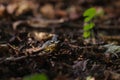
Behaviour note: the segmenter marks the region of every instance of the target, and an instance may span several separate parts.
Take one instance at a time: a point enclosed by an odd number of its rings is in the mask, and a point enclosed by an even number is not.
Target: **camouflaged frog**
[[[58,37],[58,35],[54,35],[51,40],[46,41],[41,47],[31,48],[30,49],[26,49],[26,52],[30,54],[37,52],[39,52],[39,55],[44,55],[42,54],[50,53],[56,50],[57,46],[58,46],[59,40],[57,39]],[[26,55],[27,55],[27,54],[26,53]]]
[[[58,35],[54,35],[51,40],[49,40],[44,43],[41,48],[42,50],[42,52],[54,52],[52,51],[56,50],[57,44],[58,46],[59,40],[57,39],[58,37]]]

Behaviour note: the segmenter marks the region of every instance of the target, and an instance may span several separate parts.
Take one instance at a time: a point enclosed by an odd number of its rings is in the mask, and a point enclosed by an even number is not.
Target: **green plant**
[[[23,80],[48,80],[48,77],[44,74],[32,74],[34,75],[24,77]]]
[[[83,15],[85,17],[84,21],[84,25],[83,30],[84,30],[83,35],[84,38],[90,38],[91,35],[92,37],[92,29],[93,29],[95,25],[93,21],[92,22],[93,19],[96,15],[96,9],[94,8],[90,8],[86,10]]]
[[[97,11],[96,8],[90,8],[86,10],[83,14],[84,18],[85,17],[84,21],[84,25],[83,30],[84,30],[83,35],[84,38],[90,38],[91,36],[94,37],[93,29],[95,25],[95,23],[93,21],[95,17],[103,15],[104,12],[102,8],[99,8]]]

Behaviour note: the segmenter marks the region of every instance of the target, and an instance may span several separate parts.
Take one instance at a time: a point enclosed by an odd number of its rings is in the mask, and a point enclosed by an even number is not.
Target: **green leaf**
[[[84,20],[84,22],[88,22],[92,20],[93,18],[93,16],[89,16],[91,17],[86,17]]]
[[[47,76],[44,74],[35,74],[33,75],[24,77],[23,80],[48,80]]]
[[[88,22],[96,16],[96,9],[94,8],[90,8],[86,10],[83,14],[84,17],[87,17],[83,20],[86,22]]]
[[[89,38],[91,34],[91,32],[89,31],[85,31],[83,34],[84,39],[85,38]]]
[[[90,8],[86,10],[83,15],[85,17],[95,16],[96,14],[96,9],[94,8]]]
[[[92,22],[91,21],[88,25],[88,23],[84,26],[83,30],[86,31],[93,29],[93,27],[96,25]]]

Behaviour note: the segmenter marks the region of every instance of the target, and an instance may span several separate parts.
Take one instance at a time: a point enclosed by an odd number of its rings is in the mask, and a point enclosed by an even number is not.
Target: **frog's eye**
[[[54,41],[52,40],[49,42],[54,43]]]

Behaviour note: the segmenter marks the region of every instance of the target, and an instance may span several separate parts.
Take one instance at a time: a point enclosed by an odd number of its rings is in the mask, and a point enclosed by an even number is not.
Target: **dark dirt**
[[[92,80],[120,80],[120,55],[118,52],[117,57],[113,54],[107,54],[109,55],[104,54],[107,48],[100,47],[106,44],[115,43],[116,45],[120,45],[120,7],[120,0],[82,0],[29,0],[31,1],[23,0],[10,0],[8,1],[4,0],[0,0],[0,80],[21,80],[25,76],[36,73],[44,73],[48,76],[50,80],[89,80],[85,78],[92,76]],[[82,36],[83,32],[83,21],[84,17],[82,15],[85,10],[90,7],[94,7],[98,9],[102,8],[105,12],[103,16],[95,19],[95,23],[96,25],[94,30],[95,38],[92,38],[86,43]],[[48,42],[50,45],[49,47]]]

